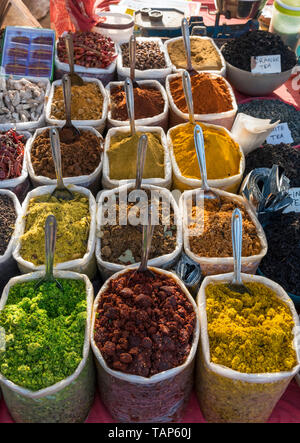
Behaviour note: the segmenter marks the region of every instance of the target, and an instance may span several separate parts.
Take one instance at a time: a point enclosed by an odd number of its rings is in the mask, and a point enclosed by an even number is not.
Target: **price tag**
[[[291,205],[283,211],[284,213],[293,212],[300,212],[300,188],[298,187],[296,188],[290,188],[289,191],[289,195],[292,197],[293,201]]]
[[[267,138],[266,140],[268,144],[276,145],[277,144],[284,143],[286,144],[293,143],[294,140],[293,140],[290,129],[289,128],[287,123],[285,122],[286,123],[281,123],[276,126]]]
[[[267,55],[265,56],[252,56],[251,59],[251,72],[254,73],[265,74],[280,73],[281,71],[281,55]]]

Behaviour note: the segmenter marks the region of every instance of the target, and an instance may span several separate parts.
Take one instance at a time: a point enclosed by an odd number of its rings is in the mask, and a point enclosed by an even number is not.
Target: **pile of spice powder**
[[[206,300],[207,326],[210,351],[210,358],[212,363],[218,364],[243,373],[263,373],[289,371],[297,364],[296,352],[293,346],[293,333],[294,321],[289,307],[278,298],[275,291],[263,284],[255,282],[245,282],[246,287],[251,291],[251,295],[247,293],[243,294],[231,291],[226,284],[210,284],[205,288]]]
[[[164,99],[161,93],[157,88],[148,86],[144,87],[138,87],[133,89],[134,95],[134,99],[135,119],[141,119],[154,117],[162,113],[164,109]],[[123,121],[128,120],[128,116],[125,91],[123,86],[116,86],[110,91],[111,111],[111,115],[112,119]]]
[[[0,194],[0,256],[4,255],[11,238],[14,231],[16,218],[16,214],[13,200],[6,195]]]
[[[94,334],[95,342],[109,367],[115,370],[144,377],[150,377],[156,374],[181,365],[184,363],[190,352],[193,340],[196,321],[196,315],[190,301],[174,279],[156,272],[152,274],[130,271],[108,282],[108,287],[101,297],[96,316]]]
[[[85,130],[81,130],[79,138],[69,143],[60,142],[63,177],[75,177],[92,174],[100,164],[103,148],[102,138],[90,131]],[[37,176],[44,176],[52,179],[56,178],[55,169],[52,156],[52,152],[49,135],[49,130],[45,129],[34,140],[32,144],[30,156],[31,156],[31,161],[34,171]]]
[[[245,159],[246,161],[246,165],[244,175],[244,179],[248,173],[254,169],[259,168],[272,168],[273,165],[277,165],[283,168],[286,176],[290,181],[290,187],[300,187],[300,149],[294,148],[287,144],[282,143],[277,145],[272,145],[266,144],[262,147],[258,148],[246,155]]]
[[[260,265],[260,269],[265,276],[273,280],[282,286],[287,291],[300,297],[300,213],[290,212],[290,213],[274,215],[265,229],[268,245],[268,250],[267,254],[263,259]]]
[[[191,56],[191,60],[193,69],[198,70],[222,70],[222,62],[218,52],[210,40],[192,37],[190,37]],[[167,48],[171,60],[173,64],[178,69],[186,69],[187,67],[186,57],[185,50],[182,38],[168,44]]]
[[[237,207],[241,211],[243,223],[242,252],[242,256],[246,257],[259,254],[261,250],[261,244],[257,233],[256,228],[247,211],[243,205],[222,196],[221,197],[221,207],[219,208],[218,203],[213,200],[205,201],[203,210],[195,205],[192,206],[191,219],[192,221],[189,226],[189,230],[193,230],[193,235],[189,236],[190,249],[195,255],[206,257],[233,257],[232,244],[231,227],[232,213]],[[198,223],[199,211],[201,215],[201,222]]]
[[[200,73],[191,77],[191,81],[194,110],[195,114],[201,114],[220,113],[229,111],[233,109],[232,100],[229,89],[222,77],[213,77],[212,75],[205,73]],[[180,76],[170,80],[169,87],[170,85],[170,91],[175,104],[181,112],[188,113],[188,110],[183,89],[182,81],[182,77]]]
[[[198,123],[202,128],[204,140],[206,161],[207,175],[207,179],[224,179],[238,174],[240,170],[241,155],[238,144],[233,140],[223,128],[219,127],[218,129],[212,128],[202,123]],[[171,138],[175,159],[181,174],[185,177],[193,179],[201,179],[198,160],[195,148],[194,137],[194,125],[187,123],[187,124],[174,127],[171,131]]]
[[[43,195],[34,198],[30,200],[25,218],[25,228],[24,233],[20,238],[21,243],[20,254],[24,260],[28,261],[37,266],[45,264],[45,251],[44,240],[45,236],[44,229],[46,220],[48,215],[52,214],[56,217],[57,223],[57,235],[54,262],[55,264],[82,258],[85,254],[87,250],[87,244],[89,236],[91,220],[89,206],[89,199],[83,194],[75,192],[73,200],[67,201],[60,201],[48,194]]]
[[[25,137],[22,135],[17,133],[13,128],[5,132],[0,132],[0,180],[13,179],[18,177],[22,174],[24,155],[24,149]]]
[[[103,261],[125,265],[136,263],[141,261],[142,245],[142,224],[132,225],[128,219],[127,225],[119,225],[119,219],[120,214],[127,214],[135,207],[136,203],[121,203],[117,200],[116,207],[116,219],[118,222],[116,225],[107,224],[102,226],[99,235],[101,239],[101,253]],[[174,212],[169,203],[165,199],[161,199],[157,201],[159,213],[159,224],[155,225],[150,249],[149,258],[150,259],[174,252],[177,242],[177,227],[174,220]],[[147,220],[148,202],[145,198],[144,206],[141,200],[139,204],[139,212],[141,220]],[[109,210],[106,209],[104,215],[106,218]],[[149,200],[151,198],[150,193],[146,192]],[[154,197],[150,200],[154,203]]]
[[[24,388],[35,391],[51,386],[73,374],[83,358],[83,348],[87,316],[87,308],[85,284],[82,280],[58,279],[64,290],[59,289],[55,282],[44,282],[37,290],[35,286],[36,280],[16,284],[10,288],[6,305],[0,313],[0,325],[5,331],[5,352],[0,352],[0,373],[10,381]]]
[[[103,97],[97,82],[84,82],[83,86],[71,86],[71,116],[72,120],[100,120],[102,117]],[[62,86],[56,86],[54,90],[53,100],[52,101],[50,119],[66,120],[63,92]]]
[[[110,140],[110,145],[107,153],[109,161],[109,175],[110,179],[118,180],[127,179],[136,179],[136,168],[137,150],[139,139],[143,133],[138,132],[133,136],[127,133],[122,132],[112,136]],[[164,148],[159,134],[151,132],[146,132],[148,140],[144,169],[143,174],[143,179],[154,178],[165,178],[165,173],[164,156],[165,158]]]

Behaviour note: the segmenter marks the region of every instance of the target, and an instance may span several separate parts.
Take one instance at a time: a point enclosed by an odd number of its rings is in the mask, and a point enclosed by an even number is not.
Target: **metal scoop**
[[[63,77],[62,82],[64,101],[66,118],[66,122],[64,126],[60,130],[60,140],[65,143],[71,143],[75,141],[80,135],[80,131],[72,124],[71,117],[71,81],[69,75],[65,74]]]
[[[130,123],[131,130],[131,134],[133,137],[136,133],[135,125],[134,112],[134,98],[132,82],[130,78],[126,78],[124,84],[126,99],[126,101],[128,116]]]
[[[54,277],[53,272],[53,268],[55,248],[56,240],[57,224],[55,216],[51,214],[47,218],[45,224],[45,275],[37,281],[34,288],[36,289],[42,284],[46,282],[55,282],[58,288],[63,291],[63,287]]]
[[[241,277],[241,265],[242,243],[242,216],[240,211],[237,207],[232,214],[232,243],[234,263],[234,275],[232,281],[227,286],[231,291],[240,293],[241,294],[247,293],[252,295],[251,291],[243,284]]]
[[[75,73],[74,66],[74,55],[73,38],[71,34],[67,33],[65,37],[65,43],[67,52],[70,71],[69,75],[70,77],[72,87],[73,86],[77,85],[78,86],[82,86],[84,83],[83,79],[77,74]]]
[[[130,72],[130,77],[132,82],[133,88],[138,88],[139,86],[137,82],[135,80],[135,75],[136,55],[136,38],[134,34],[130,37],[129,44],[129,52]]]
[[[52,155],[56,173],[57,181],[57,185],[51,195],[55,197],[59,200],[66,200],[66,201],[74,199],[74,194],[65,186],[63,182],[62,171],[61,152],[60,147],[60,142],[58,132],[56,128],[50,128],[50,139],[51,143]]]
[[[199,125],[196,125],[194,131],[194,135],[195,147],[199,165],[201,176],[201,180],[202,184],[201,189],[203,192],[204,199],[209,200],[214,200],[221,207],[221,201],[220,196],[209,188],[207,180],[206,162],[205,155],[204,141],[202,129]]]
[[[135,189],[139,190],[140,188],[141,190],[141,185],[143,176],[144,164],[145,164],[146,154],[148,143],[148,138],[146,134],[144,134],[140,136],[138,144],[137,153],[137,161],[136,178]]]
[[[181,27],[184,45],[187,63],[187,70],[190,74],[192,76],[197,75],[198,73],[192,66],[191,57],[190,38],[188,22],[186,18],[182,19]]]
[[[188,110],[189,118],[190,123],[194,125],[195,125],[194,111],[193,100],[191,84],[190,76],[188,72],[189,71],[184,71],[182,75],[182,81],[183,89],[187,106]]]

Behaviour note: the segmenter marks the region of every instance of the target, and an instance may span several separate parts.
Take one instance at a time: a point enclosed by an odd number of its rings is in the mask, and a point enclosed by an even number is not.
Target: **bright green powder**
[[[30,281],[14,285],[10,289],[6,305],[0,313],[0,327],[5,329],[6,349],[0,353],[0,373],[8,379],[18,385],[34,391],[48,387],[70,376],[76,369],[83,357],[83,348],[87,315],[87,308],[85,284],[82,280],[58,279],[63,288],[63,292],[53,283],[43,283],[38,289],[34,289],[35,281]]]

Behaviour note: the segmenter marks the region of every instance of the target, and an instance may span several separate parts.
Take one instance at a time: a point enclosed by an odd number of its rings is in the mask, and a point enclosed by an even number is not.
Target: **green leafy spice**
[[[6,305],[0,313],[0,327],[5,329],[6,350],[0,353],[0,373],[8,379],[18,385],[34,391],[42,389],[52,385],[71,375],[76,369],[82,359],[87,313],[87,309],[85,285],[82,280],[58,279],[62,285],[63,291],[58,288],[55,283],[44,283],[36,290],[34,286],[36,281],[30,281],[14,285],[10,289]]]

